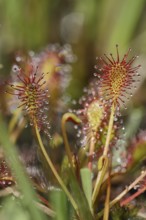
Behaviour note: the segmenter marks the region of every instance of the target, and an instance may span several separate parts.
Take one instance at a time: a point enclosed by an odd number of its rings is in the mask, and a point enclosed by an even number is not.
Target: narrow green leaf
[[[89,205],[85,195],[81,189],[78,182],[77,181],[74,175],[71,171],[71,169],[68,174],[70,179],[70,183],[69,183],[71,190],[71,192],[78,206],[79,212],[79,218],[82,220],[93,220],[93,217],[89,207]]]
[[[67,198],[65,194],[62,190],[52,190],[51,192],[50,199],[51,197],[51,202],[53,206],[53,208],[56,212],[56,216],[55,216],[54,220],[68,220],[69,218],[68,206],[67,202]]]
[[[87,168],[83,168],[82,170],[81,168],[80,174],[81,172],[81,177],[83,189],[89,205],[91,211],[92,213],[92,182],[91,177],[92,179],[91,175],[91,171]]]
[[[31,218],[30,213],[24,208],[26,207],[21,206],[21,201],[18,200],[20,199],[15,199],[11,197],[6,199],[5,200],[1,209],[0,214],[0,219],[7,220],[11,219],[12,220],[30,220]]]

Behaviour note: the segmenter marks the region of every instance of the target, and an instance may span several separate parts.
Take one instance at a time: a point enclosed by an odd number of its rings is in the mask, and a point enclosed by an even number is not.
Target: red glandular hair
[[[82,144],[83,146],[88,145],[91,139],[96,143],[97,148],[102,147],[104,146],[105,142],[105,138],[104,138],[107,133],[107,129],[109,120],[110,113],[110,109],[100,98],[97,85],[96,82],[91,82],[88,89],[85,89],[85,93],[83,97],[81,98],[79,102],[81,106],[81,109],[77,110],[76,113],[81,119],[82,121],[82,131],[81,129],[82,137]],[[111,141],[112,145],[117,138],[118,137],[118,133],[117,133],[119,126],[119,122],[114,120],[114,124],[111,137]]]
[[[104,99],[109,103],[113,103],[118,106],[124,105],[126,99],[129,99],[129,95],[133,96],[132,95],[132,88],[135,87],[135,84],[139,79],[136,77],[140,76],[138,72],[140,65],[133,67],[133,63],[137,57],[137,56],[132,57],[131,59],[127,61],[127,58],[129,54],[130,50],[130,48],[128,51],[120,61],[120,58],[118,49],[118,45],[116,45],[117,55],[115,59],[111,53],[109,57],[105,54],[104,53],[105,58],[101,57],[98,59],[102,62],[102,66],[101,70],[97,64],[96,69],[101,71],[101,73],[94,74],[99,77],[99,90]]]
[[[45,111],[49,108],[47,107],[48,103],[48,90],[43,87],[46,83],[46,81],[44,81],[44,74],[37,76],[38,66],[35,71],[32,65],[27,74],[27,76],[21,69],[17,68],[17,74],[18,82],[13,83],[15,84],[10,84],[10,85],[13,90],[9,91],[9,89],[6,91],[11,94],[17,96],[18,99],[20,103],[18,107],[23,109],[25,114],[29,116],[30,121],[30,125],[37,126],[40,130],[44,128],[44,127],[49,128],[49,124],[47,120],[47,115],[45,115]]]

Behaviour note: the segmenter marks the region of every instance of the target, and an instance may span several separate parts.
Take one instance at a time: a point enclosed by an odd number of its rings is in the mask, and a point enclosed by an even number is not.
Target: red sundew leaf
[[[99,74],[98,73],[96,74],[99,79],[99,89],[101,96],[103,96],[106,101],[110,104],[114,103],[118,106],[124,105],[126,99],[130,99],[126,96],[132,95],[131,92],[131,88],[134,87],[134,83],[138,81],[137,77],[139,76],[138,72],[137,72],[140,66],[141,65],[139,65],[135,67],[132,66],[133,63],[137,57],[137,56],[132,57],[128,62],[127,60],[130,50],[130,48],[128,51],[124,56],[122,60],[120,62],[120,58],[118,49],[118,45],[116,45],[117,55],[116,59],[110,54],[111,57],[109,57],[105,54],[104,53],[105,59],[102,57],[100,57],[100,61],[101,61],[103,65],[101,71],[103,72]],[[98,70],[98,68],[96,65],[96,69]]]
[[[10,86],[13,90],[15,92],[12,92],[8,90],[7,92],[13,94],[18,97],[19,103],[18,108],[22,108],[27,116],[29,116],[30,121],[30,125],[37,125],[40,130],[43,128],[46,132],[48,127],[49,130],[49,127],[47,123],[47,120],[44,120],[44,109],[46,108],[48,97],[48,91],[45,87],[45,81],[40,84],[39,83],[44,79],[45,73],[41,74],[39,73],[37,77],[38,66],[34,71],[34,69],[31,65],[31,68],[27,74],[27,76],[25,72],[23,75],[23,72],[19,67],[17,76],[20,82],[18,82],[14,84],[10,84]]]

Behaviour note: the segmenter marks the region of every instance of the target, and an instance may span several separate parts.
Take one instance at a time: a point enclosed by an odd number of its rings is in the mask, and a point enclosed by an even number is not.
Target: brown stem
[[[56,170],[44,146],[37,126],[36,123],[34,126],[36,134],[36,136],[38,140],[39,145],[42,153],[47,162],[55,177],[66,194],[72,205],[78,214],[78,207],[75,201],[65,185],[63,181]]]
[[[146,190],[146,186],[143,187],[137,191],[137,192],[127,198],[120,202],[120,205],[121,207],[127,204],[137,197],[141,194]]]

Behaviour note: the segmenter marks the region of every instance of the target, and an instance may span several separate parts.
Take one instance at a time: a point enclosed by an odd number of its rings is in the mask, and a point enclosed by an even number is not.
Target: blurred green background
[[[73,98],[78,98],[82,92],[82,88],[87,84],[89,78],[93,77],[94,70],[94,66],[96,63],[96,56],[101,55],[104,53],[115,53],[115,45],[119,43],[119,50],[121,55],[123,55],[129,47],[132,47],[132,53],[135,54],[142,55],[139,61],[143,66],[146,53],[146,1],[144,0],[64,0],[0,0],[0,54],[1,74],[7,74],[12,63],[14,54],[18,51],[24,51],[31,50],[38,51],[51,43],[58,43],[62,44],[67,43],[72,44],[73,50],[77,57],[77,61],[73,67],[73,75],[69,91]],[[143,96],[141,100],[145,99]]]

